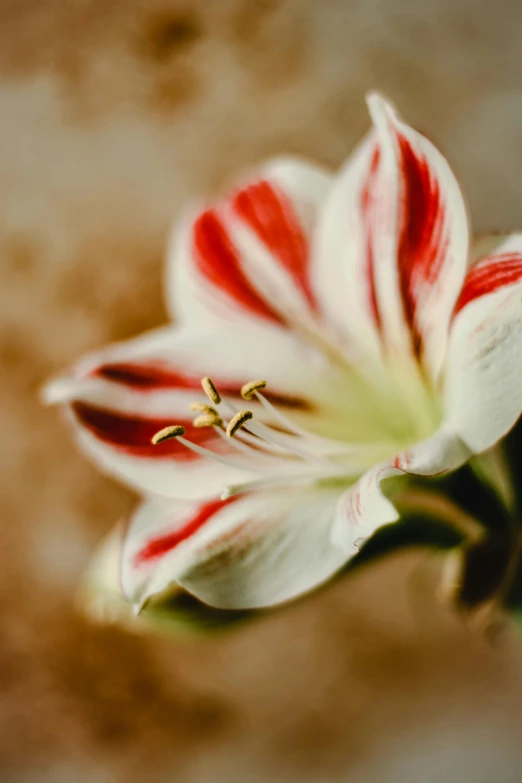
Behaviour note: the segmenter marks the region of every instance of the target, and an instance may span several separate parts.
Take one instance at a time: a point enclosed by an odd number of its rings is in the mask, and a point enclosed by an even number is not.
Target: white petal
[[[460,436],[473,452],[481,452],[490,447],[510,430],[522,412],[522,234],[512,236],[500,245],[495,252],[484,258],[470,271],[457,304],[450,340],[445,377],[445,417],[448,423]]]
[[[171,582],[176,582],[207,604],[221,608],[240,609],[270,606],[295,597],[312,589],[325,581],[346,562],[347,556],[329,540],[338,494],[330,491],[287,490],[252,493],[225,501],[212,501],[203,505],[152,500],[143,505],[131,521],[123,554],[123,588],[130,599],[141,605],[149,596],[162,592]]]
[[[335,524],[333,530],[333,540],[347,552],[351,554],[360,542],[374,533],[380,526],[396,521],[399,515],[393,504],[382,491],[381,482],[386,479],[403,474],[427,476],[437,475],[460,466],[472,455],[459,438],[444,426],[433,436],[398,454],[394,459],[377,465],[366,473],[359,481],[342,496],[337,510]]]

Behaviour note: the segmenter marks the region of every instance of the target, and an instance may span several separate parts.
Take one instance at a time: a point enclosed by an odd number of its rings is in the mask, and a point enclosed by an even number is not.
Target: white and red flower
[[[279,159],[261,167],[221,202],[187,214],[175,232],[168,268],[167,297],[177,323],[85,358],[47,388],[48,401],[62,403],[84,449],[107,470],[138,488],[147,497],[131,520],[123,549],[122,588],[138,604],[176,582],[210,605],[238,608],[273,605],[311,589],[335,573],[355,553],[358,541],[397,517],[396,509],[381,489],[381,480],[403,472],[429,476],[456,468],[472,455],[488,449],[514,425],[522,409],[522,235],[512,235],[469,270],[469,226],[462,195],[447,162],[429,141],[402,122],[390,105],[375,93],[368,99],[374,127],[336,177],[301,160]],[[218,412],[225,422],[247,404],[240,397],[240,388],[254,377],[268,380],[267,388],[247,405],[254,416],[231,440],[219,426],[200,428],[193,425],[190,402],[207,402],[199,381],[209,375],[223,398]],[[151,445],[152,435],[171,423],[185,426],[185,437]]]

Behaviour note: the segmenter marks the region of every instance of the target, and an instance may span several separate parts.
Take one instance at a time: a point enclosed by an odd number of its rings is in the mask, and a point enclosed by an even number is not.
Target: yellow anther
[[[157,445],[167,440],[181,436],[185,435],[186,429],[181,425],[172,425],[162,429],[158,432],[151,438],[151,442],[155,445]]]
[[[202,378],[201,384],[203,389],[210,401],[217,405],[221,404],[221,398],[217,390],[212,381],[209,377]]]
[[[253,413],[248,410],[242,410],[237,413],[230,421],[227,426],[226,433],[229,438],[232,438],[241,427],[248,421],[253,418]]]
[[[190,403],[190,409],[195,412],[212,414],[217,416],[218,414],[217,410],[211,406],[207,405],[208,404],[198,402]]]
[[[268,383],[264,380],[253,380],[249,382],[242,386],[241,391],[241,395],[244,399],[251,400],[256,392],[261,390],[265,388]]]
[[[214,413],[203,413],[195,418],[193,421],[193,425],[198,428],[209,427],[214,426],[223,427],[223,421],[221,417]]]

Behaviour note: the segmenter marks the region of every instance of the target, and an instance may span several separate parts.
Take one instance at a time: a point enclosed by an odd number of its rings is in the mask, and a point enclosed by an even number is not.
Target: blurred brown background
[[[0,0],[0,167],[1,361],[0,714],[0,779],[2,783],[253,782],[266,781],[404,783],[519,781],[522,777],[522,658],[509,632],[494,650],[434,605],[429,586],[416,578],[423,555],[414,553],[361,573],[285,613],[231,636],[200,644],[97,626],[77,614],[72,604],[75,588],[96,542],[133,503],[130,494],[103,477],[77,453],[55,412],[40,409],[36,392],[44,380],[84,351],[163,322],[161,294],[162,254],[171,219],[187,197],[210,191],[235,170],[276,152],[300,153],[337,166],[369,124],[362,96],[368,88],[378,88],[396,102],[405,118],[433,137],[451,159],[467,194],[477,231],[522,228],[522,6],[518,1],[426,0],[163,0]]]

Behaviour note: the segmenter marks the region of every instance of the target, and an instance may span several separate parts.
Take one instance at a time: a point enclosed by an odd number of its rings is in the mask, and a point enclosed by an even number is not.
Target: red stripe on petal
[[[192,536],[206,524],[213,516],[224,508],[237,500],[236,496],[225,500],[216,500],[210,501],[198,507],[197,513],[184,526],[169,533],[164,534],[148,541],[146,545],[136,553],[134,560],[134,565],[139,566],[144,563],[161,557],[174,549],[180,544]]]
[[[151,442],[152,436],[160,430],[173,423],[172,419],[148,418],[119,413],[82,402],[75,402],[70,407],[80,425],[102,442],[120,451],[133,456],[148,458],[173,458],[178,461],[191,461],[202,458],[173,438],[155,446]],[[181,421],[177,419],[174,423],[183,425],[186,429],[186,438],[199,445],[210,446],[221,440],[210,429],[193,428],[191,421]]]
[[[515,283],[522,279],[522,254],[500,254],[490,261],[486,259],[470,271],[466,279],[455,308],[455,315],[464,308],[469,302]]]
[[[376,146],[373,153],[368,174],[367,180],[361,194],[361,213],[364,231],[366,254],[366,269],[369,297],[369,305],[372,316],[378,330],[381,331],[382,321],[376,291],[373,241],[372,236],[373,232],[372,221],[372,210],[378,185],[377,179],[380,160],[380,149]]]
[[[259,294],[249,281],[242,269],[239,256],[222,222],[214,210],[207,210],[200,215],[194,223],[193,234],[196,261],[199,272],[206,277],[209,282],[232,298],[239,306],[262,318],[282,323],[283,319]]]
[[[119,362],[103,364],[91,373],[91,377],[97,377],[124,385],[146,390],[163,389],[178,389],[201,390],[201,378],[187,376],[172,370],[167,367],[161,367],[157,365]]]
[[[168,366],[157,363],[130,363],[120,362],[101,365],[91,372],[91,377],[96,377],[133,388],[145,391],[152,391],[164,389],[179,390],[190,390],[201,393],[201,376],[189,376],[172,369]],[[214,383],[222,394],[238,396],[243,382],[222,381],[213,377]]]
[[[294,210],[291,202],[282,191],[266,180],[262,180],[239,191],[232,199],[232,205],[235,211],[250,228],[290,275],[307,300],[311,307],[315,309],[317,304],[309,277],[310,258],[309,243],[299,219]]]
[[[423,284],[431,284],[435,282],[441,270],[445,255],[444,222],[444,211],[438,181],[432,177],[429,166],[425,158],[419,157],[407,138],[399,133],[398,138],[403,185],[402,209],[403,215],[398,251],[399,281],[405,317],[411,331],[414,354],[420,355],[422,348],[422,337],[418,330],[416,320],[416,310],[418,290]]]

